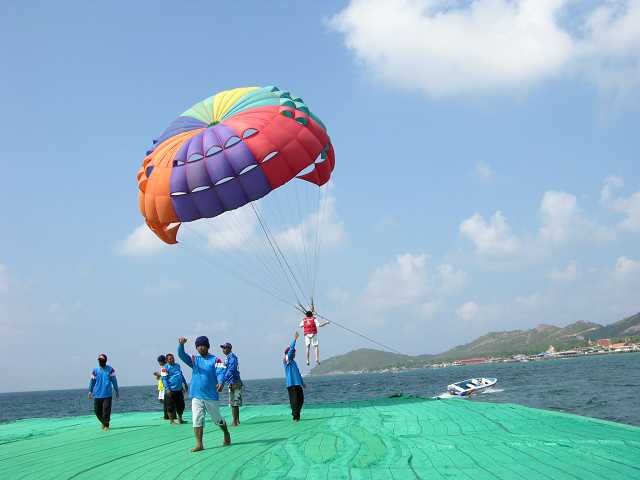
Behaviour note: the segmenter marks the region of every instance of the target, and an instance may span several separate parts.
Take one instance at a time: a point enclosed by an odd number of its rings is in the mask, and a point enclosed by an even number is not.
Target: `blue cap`
[[[206,348],[210,348],[210,344],[208,338],[205,336],[200,336],[196,338],[195,343],[195,345],[196,349],[197,347],[202,345],[208,347]]]

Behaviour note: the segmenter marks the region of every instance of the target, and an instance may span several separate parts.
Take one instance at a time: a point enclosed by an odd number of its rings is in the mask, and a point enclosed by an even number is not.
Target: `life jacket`
[[[315,317],[305,317],[303,326],[304,330],[304,334],[307,335],[317,334],[317,327],[315,319]]]

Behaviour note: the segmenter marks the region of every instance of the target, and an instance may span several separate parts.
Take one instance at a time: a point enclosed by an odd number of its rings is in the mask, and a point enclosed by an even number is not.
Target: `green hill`
[[[626,337],[636,337],[640,336],[640,313],[639,313],[614,323],[610,325],[601,327],[599,330],[586,334],[586,338],[593,340],[600,338],[616,338],[618,339]]]
[[[605,338],[615,339],[629,337],[640,337],[640,313],[606,326],[588,322],[579,321],[565,327],[560,327],[544,324],[529,330],[518,330],[503,332],[491,332],[469,343],[455,347],[445,352],[434,355],[421,355],[415,356],[403,355],[372,349],[360,349],[325,360],[322,364],[312,369],[311,374],[316,375],[335,373],[378,371],[386,369],[420,367],[434,363],[477,357],[488,357],[509,356],[519,354],[536,354],[544,351],[551,345],[560,350],[584,344],[590,340]]]

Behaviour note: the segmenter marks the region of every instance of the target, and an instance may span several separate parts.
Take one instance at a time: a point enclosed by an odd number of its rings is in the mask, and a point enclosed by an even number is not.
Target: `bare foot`
[[[204,449],[203,445],[196,445],[195,447],[191,449],[191,452],[196,452],[204,450]]]
[[[179,419],[179,424],[186,424],[187,422],[182,419]]]
[[[169,422],[171,426],[172,425],[178,425],[178,423],[172,420],[172,421]]]

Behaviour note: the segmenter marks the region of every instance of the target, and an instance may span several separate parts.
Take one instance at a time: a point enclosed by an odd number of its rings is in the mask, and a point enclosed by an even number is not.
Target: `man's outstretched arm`
[[[184,348],[184,344],[188,341],[185,337],[180,337],[178,340],[179,343],[178,348],[178,355],[181,360],[191,368],[193,368],[193,362],[191,358],[186,353]]]

